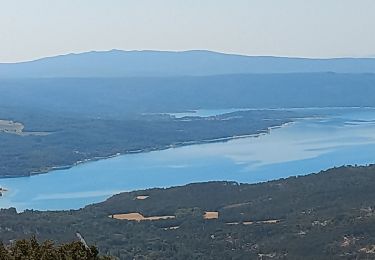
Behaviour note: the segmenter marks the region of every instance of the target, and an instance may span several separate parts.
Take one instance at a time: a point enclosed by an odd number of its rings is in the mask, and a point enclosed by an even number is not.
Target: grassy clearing
[[[127,213],[123,214],[115,214],[108,216],[114,219],[122,220],[135,221],[139,222],[142,221],[146,221],[148,220],[153,221],[169,219],[173,219],[176,217],[174,216],[158,216],[144,217],[142,214],[138,213]]]
[[[215,211],[209,212],[207,210],[203,216],[204,219],[209,220],[214,219],[218,219],[219,217],[219,212]]]

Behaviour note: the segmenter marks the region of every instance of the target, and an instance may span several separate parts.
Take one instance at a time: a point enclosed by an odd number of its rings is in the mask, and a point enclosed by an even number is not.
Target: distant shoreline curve
[[[210,139],[195,141],[187,141],[174,144],[171,144],[164,146],[127,151],[123,153],[117,153],[112,155],[95,157],[76,162],[70,165],[55,166],[47,167],[38,171],[31,172],[27,175],[17,175],[7,176],[5,175],[0,177],[0,181],[2,179],[18,178],[31,177],[36,175],[45,174],[51,173],[52,171],[67,170],[79,165],[97,161],[102,160],[109,159],[130,154],[146,153],[150,152],[166,150],[176,148],[193,145],[207,144],[212,143],[227,142],[233,140],[241,139],[246,138],[256,138],[263,135],[268,134],[273,130],[285,127],[296,122],[299,118],[291,118],[289,119],[285,119],[284,122],[278,125],[270,126],[264,129],[256,131],[256,133],[240,135],[236,135],[225,137]],[[308,116],[303,118],[309,118]]]

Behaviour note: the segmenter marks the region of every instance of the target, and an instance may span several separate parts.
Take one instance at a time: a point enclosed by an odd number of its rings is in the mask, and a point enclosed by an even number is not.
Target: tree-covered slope
[[[114,255],[122,259],[353,259],[374,259],[375,235],[375,189],[375,165],[366,167],[340,167],[316,174],[251,185],[228,182],[203,183],[165,189],[152,189],[119,194],[102,203],[92,205],[77,211],[45,212],[27,211],[23,213],[16,213],[14,209],[4,210],[0,212],[0,237],[6,244],[10,240],[34,234],[40,239],[51,239],[61,242],[73,240],[76,229],[83,234],[89,243],[97,245],[102,253]],[[138,212],[147,217],[153,216],[174,215],[175,219],[136,222],[111,218],[115,214]],[[202,217],[205,211],[216,211],[219,215],[218,219],[207,220]],[[139,195],[150,196],[145,199],[136,199]]]
[[[21,113],[12,110],[4,114],[4,119],[9,118],[25,125],[25,131],[34,132],[42,132],[42,135],[36,134],[25,135],[0,132],[0,142],[4,148],[0,150],[0,177],[11,177],[28,176],[34,174],[47,172],[56,167],[72,166],[76,163],[100,158],[104,158],[118,154],[124,154],[136,151],[148,151],[168,148],[169,147],[197,143],[222,138],[230,138],[234,136],[240,136],[265,132],[271,127],[279,126],[290,121],[295,117],[303,116],[303,114],[289,111],[266,111],[262,110],[238,112],[206,118],[197,117],[185,118],[176,118],[168,116],[153,115],[127,119],[122,118],[116,119],[89,118],[76,116],[66,117],[52,114],[32,113],[28,111]],[[0,110],[0,119],[4,112]]]

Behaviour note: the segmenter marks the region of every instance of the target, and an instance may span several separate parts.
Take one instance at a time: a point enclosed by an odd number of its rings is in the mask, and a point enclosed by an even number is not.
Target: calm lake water
[[[358,164],[363,165],[375,162],[375,109],[353,108],[351,109],[336,109],[331,115],[319,118],[302,119],[283,127],[271,130],[270,134],[233,140],[226,142],[195,145],[137,154],[124,155],[109,159],[79,165],[70,169],[55,171],[48,174],[20,178],[6,179],[0,179],[0,186],[10,189],[0,200],[0,208],[15,207],[19,210],[30,209],[46,210],[61,209],[76,209],[91,203],[102,201],[114,194],[124,191],[154,187],[166,187],[190,183],[217,180],[227,180],[250,183],[254,183],[296,175],[301,175],[347,164]]]

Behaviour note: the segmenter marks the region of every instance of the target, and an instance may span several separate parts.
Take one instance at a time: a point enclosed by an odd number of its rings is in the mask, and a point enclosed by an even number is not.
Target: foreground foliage
[[[26,239],[15,241],[11,245],[7,246],[0,244],[0,259],[3,260],[59,260],[57,259],[66,260],[110,260],[111,258],[107,257],[103,257],[99,256],[97,248],[93,246],[87,248],[82,242],[73,242],[57,246],[56,247],[52,241],[46,241],[42,243],[38,242],[35,237],[30,238],[32,239],[26,240]]]

